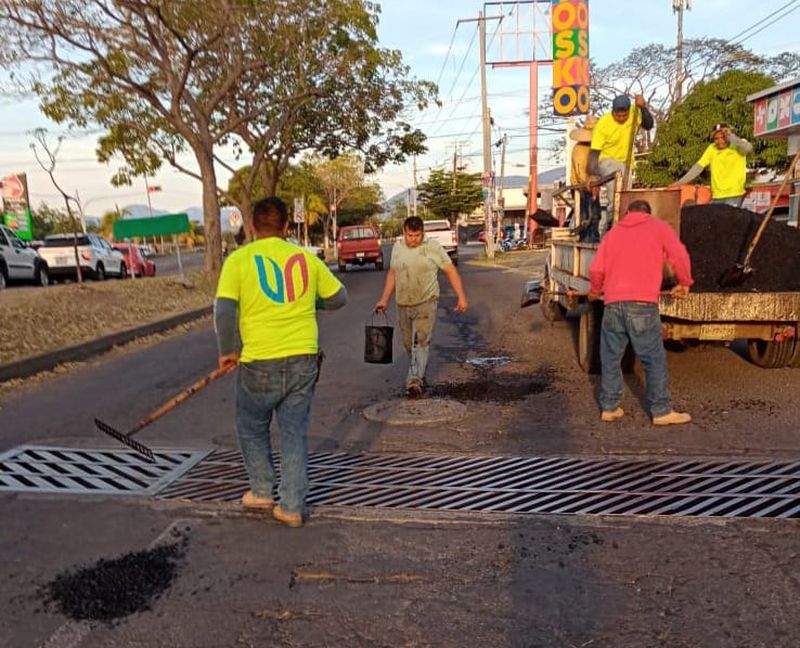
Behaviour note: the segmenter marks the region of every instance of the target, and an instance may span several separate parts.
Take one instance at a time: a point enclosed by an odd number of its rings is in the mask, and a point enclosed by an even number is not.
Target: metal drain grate
[[[126,450],[80,449],[34,446],[20,446],[0,455],[0,491],[96,494],[153,494],[184,473],[204,457],[210,451],[172,450],[155,452],[155,463],[150,463],[135,452]]]
[[[550,514],[584,514],[800,518],[800,462],[592,459],[569,457],[454,456],[320,453],[309,456],[309,471],[311,482],[309,504],[366,507]],[[161,498],[200,501],[230,501],[238,499],[247,488],[246,474],[237,451],[221,451],[213,454],[157,495]]]

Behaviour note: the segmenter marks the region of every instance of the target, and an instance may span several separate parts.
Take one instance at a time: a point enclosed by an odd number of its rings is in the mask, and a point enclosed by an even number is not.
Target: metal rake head
[[[146,446],[107,424],[96,418],[93,420],[98,429],[126,445],[145,457],[151,462],[155,463],[155,457],[153,451]]]

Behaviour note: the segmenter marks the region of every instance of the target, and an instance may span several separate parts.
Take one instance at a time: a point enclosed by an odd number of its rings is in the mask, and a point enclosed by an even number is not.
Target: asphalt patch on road
[[[522,400],[529,396],[543,393],[551,389],[553,384],[553,377],[550,372],[541,372],[526,374],[494,373],[490,371],[478,371],[474,378],[460,382],[437,383],[430,386],[427,390],[428,396],[443,398],[447,397],[462,401],[488,401],[504,403]]]
[[[168,590],[178,575],[184,556],[187,542],[185,538],[179,542],[160,545],[150,549],[129,553],[113,559],[102,559],[92,565],[66,571],[41,588],[39,593],[47,609],[56,610],[68,618],[78,621],[99,621],[111,624],[129,615],[151,609],[152,603]]]

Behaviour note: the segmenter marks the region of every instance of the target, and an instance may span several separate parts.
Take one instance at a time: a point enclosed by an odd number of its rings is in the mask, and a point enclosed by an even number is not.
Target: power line
[[[457,22],[453,32],[449,46],[444,60],[436,81],[436,85],[438,89],[438,87],[445,69],[448,60],[451,53],[459,23]]]

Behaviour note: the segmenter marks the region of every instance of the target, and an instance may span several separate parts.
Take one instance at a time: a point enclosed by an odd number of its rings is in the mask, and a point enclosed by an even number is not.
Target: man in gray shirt
[[[410,354],[410,365],[406,381],[406,397],[416,398],[422,395],[424,388],[424,379],[429,355],[430,341],[436,318],[439,294],[438,271],[442,269],[458,298],[454,311],[462,314],[468,309],[468,303],[459,274],[446,252],[438,241],[424,237],[424,222],[417,216],[406,218],[403,225],[403,240],[395,242],[382,296],[373,309],[377,312],[384,312],[394,292],[397,304],[398,320],[404,347]]]

